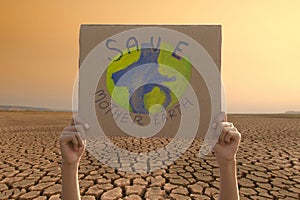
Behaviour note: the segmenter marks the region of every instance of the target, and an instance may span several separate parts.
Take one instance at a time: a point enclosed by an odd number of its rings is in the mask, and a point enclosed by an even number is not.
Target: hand
[[[83,121],[78,115],[74,115],[71,125],[65,128],[64,129],[61,134],[59,141],[61,150],[62,158],[62,163],[65,165],[78,165],[81,157],[82,156],[85,149],[86,140],[85,139],[85,130],[89,128],[88,124],[83,122]]]
[[[214,150],[216,159],[219,165],[225,164],[235,160],[241,138],[241,135],[237,129],[232,123],[228,122],[227,121],[227,117],[225,113],[223,111],[217,118],[215,127],[222,131],[218,141],[214,148],[212,149]]]
[[[233,124],[227,121],[227,116],[223,111],[217,118],[213,127],[217,129],[216,131],[221,133],[219,139],[217,143],[212,150],[214,150],[216,159],[219,165],[220,175],[220,192],[219,199],[227,199],[238,200],[239,198],[236,165],[236,153],[237,153],[241,138],[241,136],[237,129],[233,125]]]

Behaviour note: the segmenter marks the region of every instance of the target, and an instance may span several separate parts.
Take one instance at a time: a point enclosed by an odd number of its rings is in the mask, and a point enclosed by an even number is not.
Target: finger
[[[75,125],[70,126],[66,127],[65,126],[64,131],[71,131],[76,132],[77,131]]]
[[[79,149],[83,147],[84,145],[83,141],[78,132],[75,134],[75,136],[78,142],[78,147]]]
[[[86,129],[90,128],[89,127],[88,123],[87,123],[83,120],[80,118],[78,114],[77,114],[73,116],[73,118],[75,122],[75,124],[80,124]]]
[[[225,117],[226,117],[226,113],[225,112],[221,112],[216,118],[213,124],[212,125],[213,128],[216,128],[218,123],[224,121]]]
[[[76,136],[76,133],[72,133],[74,134],[62,135],[60,139],[61,144],[72,144],[72,147],[75,148],[73,149],[77,151],[78,149],[78,139],[77,141],[75,134]]]
[[[237,136],[238,132],[235,130],[232,130],[228,131],[228,132],[225,137],[225,141],[226,143],[230,143],[232,141],[236,139],[233,139]]]
[[[78,131],[82,139],[85,139],[86,137],[86,133],[84,127],[80,124],[76,125],[75,127],[77,131],[77,133]]]
[[[225,132],[223,130],[225,126],[230,126],[230,124],[226,122],[220,122],[217,124],[216,131],[216,136],[218,139],[218,143],[222,144],[220,143],[222,143],[222,139],[224,136]]]
[[[68,135],[73,135],[78,131],[74,130],[76,131],[63,131],[61,134],[61,136]]]
[[[220,136],[219,137],[219,144],[224,144],[224,142],[225,144],[224,139],[227,133],[227,130],[223,128],[223,129]]]
[[[217,134],[218,132],[220,137],[223,131],[224,127],[233,127],[233,124],[229,122],[219,122],[217,125]]]
[[[234,131],[237,129],[234,127],[230,127],[230,125],[227,124],[228,122],[223,122],[221,123],[225,124],[223,127],[222,132],[219,138],[219,143],[221,144],[225,144],[226,140],[225,138],[226,138],[229,132],[230,131]],[[228,125],[227,127],[225,126],[226,124]]]
[[[76,137],[76,134],[72,135],[74,136],[70,136],[71,138],[71,142],[75,151],[77,151],[79,149],[78,146],[78,141]]]
[[[230,132],[229,130],[224,139],[226,143],[230,143],[234,133],[234,130],[230,130]]]
[[[234,131],[229,131],[227,135],[225,136],[227,137],[226,140],[230,142],[227,143],[230,143],[232,141],[240,142],[241,136],[241,134],[236,130]]]
[[[233,123],[229,122],[221,122],[223,125],[223,127],[234,127]]]
[[[79,132],[81,131],[85,133],[85,129],[84,128],[81,124],[77,124],[77,125],[65,127],[63,131],[66,131]]]
[[[86,134],[85,130],[82,125],[77,125],[75,126],[71,126],[64,128],[64,132],[63,130],[62,134],[73,134],[77,132],[79,132],[80,137],[84,140],[86,139]]]

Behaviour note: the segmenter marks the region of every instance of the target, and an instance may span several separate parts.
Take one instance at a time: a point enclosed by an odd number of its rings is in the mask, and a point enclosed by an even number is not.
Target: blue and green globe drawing
[[[176,104],[182,95],[183,95],[191,76],[192,66],[187,58],[175,56],[174,57],[172,47],[166,44],[161,44],[165,47],[161,49],[148,48],[130,49],[124,49],[122,58],[112,60],[107,67],[106,80],[107,89],[115,104],[128,110],[132,113],[139,114],[146,114],[160,112],[162,106],[167,110]],[[177,97],[173,95],[177,93]]]

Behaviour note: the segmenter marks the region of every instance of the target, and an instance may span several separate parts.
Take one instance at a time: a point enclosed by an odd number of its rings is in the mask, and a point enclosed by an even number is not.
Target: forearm
[[[79,200],[81,199],[80,196],[78,178],[78,165],[71,165],[63,164],[61,168],[62,176],[62,199],[65,200]]]
[[[231,160],[233,161],[227,161],[221,162],[219,163],[220,171],[220,192],[219,199],[221,200],[225,200],[229,199],[234,200],[239,200],[238,184],[237,180],[236,169],[236,160]]]

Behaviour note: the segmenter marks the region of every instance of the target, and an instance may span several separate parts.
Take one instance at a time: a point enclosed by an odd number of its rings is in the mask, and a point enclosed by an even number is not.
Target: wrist
[[[78,171],[79,163],[75,162],[77,163],[72,163],[62,162],[61,167],[62,170],[74,171],[77,172]]]
[[[227,159],[220,159],[217,161],[219,165],[220,168],[235,167],[236,165],[236,159],[234,158],[229,160]]]

